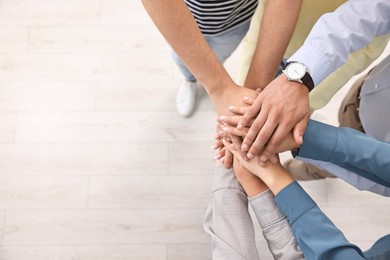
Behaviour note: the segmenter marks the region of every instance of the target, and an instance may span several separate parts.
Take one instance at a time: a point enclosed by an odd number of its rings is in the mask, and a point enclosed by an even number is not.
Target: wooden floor
[[[197,113],[190,119],[183,119],[175,112],[175,96],[181,77],[171,59],[168,46],[149,20],[139,1],[131,0],[0,0],[0,226],[0,260],[144,260],[202,260],[211,258],[210,238],[203,232],[202,223],[206,206],[209,201],[214,167],[212,145],[214,123],[216,116],[205,94],[200,100]],[[366,249],[375,239],[390,232],[390,199],[359,191],[338,180],[323,180],[302,184],[350,240]],[[339,98],[315,116],[322,120],[334,124]],[[236,73],[239,53],[235,53],[227,66],[232,75]],[[259,249],[262,259],[270,259],[264,241],[259,237]]]

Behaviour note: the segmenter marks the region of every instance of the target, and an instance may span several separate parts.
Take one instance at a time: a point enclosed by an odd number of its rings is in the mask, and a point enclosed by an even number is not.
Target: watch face
[[[285,70],[286,72],[286,74],[290,80],[299,80],[303,78],[306,72],[306,69],[304,65],[295,61],[287,66]]]

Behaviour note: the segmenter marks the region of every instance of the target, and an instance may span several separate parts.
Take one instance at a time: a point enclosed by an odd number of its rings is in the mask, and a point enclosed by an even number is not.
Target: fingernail
[[[277,162],[277,158],[273,157],[269,160],[271,160],[271,163],[275,164]]]
[[[243,127],[243,126],[240,122],[237,126],[238,129],[242,129]]]
[[[241,149],[241,150],[245,152],[246,151],[248,151],[248,147],[249,148],[247,144],[242,144]]]
[[[249,159],[253,159],[254,157],[255,156],[251,153],[248,153],[247,156]]]
[[[247,96],[243,97],[244,100],[248,100],[249,98],[250,97],[245,97]]]
[[[235,108],[234,106],[229,106],[228,109],[231,110]]]
[[[214,158],[215,160],[219,160],[221,157],[220,153],[219,155],[218,153]]]
[[[259,166],[262,167],[266,166],[265,165],[265,162],[264,162],[260,160],[259,162]]]
[[[264,162],[265,162],[269,159],[267,157],[263,155],[264,156],[261,156],[260,160]]]
[[[223,127],[223,131],[227,132],[228,131],[228,127]]]
[[[210,148],[213,150],[214,150],[218,147],[215,145],[214,145]]]
[[[220,120],[222,121],[226,119],[226,117],[224,116],[220,116],[219,119]]]

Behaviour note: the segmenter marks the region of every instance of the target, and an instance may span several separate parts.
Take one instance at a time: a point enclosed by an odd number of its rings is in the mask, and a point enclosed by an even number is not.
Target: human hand
[[[244,114],[237,127],[242,130],[249,125],[250,121],[254,119],[253,123],[250,128],[244,139],[241,147],[242,151],[247,152],[247,158],[253,158],[260,154],[260,160],[266,161],[276,152],[282,141],[292,129],[294,138],[296,143],[301,144],[303,140],[302,137],[309,119],[310,113],[308,93],[307,88],[300,83],[290,81],[282,74],[268,85],[258,96],[249,110]]]
[[[250,128],[246,127],[242,129],[237,129],[236,127],[239,122],[241,118],[249,109],[249,107],[244,107],[230,106],[229,109],[234,115],[223,115],[218,118],[219,122],[225,126],[220,128],[219,135],[221,137],[225,137],[234,135],[243,138],[247,135]],[[277,153],[287,151],[293,150],[299,148],[300,144],[295,141],[291,131],[283,140],[279,147],[278,147],[276,151]],[[250,105],[253,103],[253,99],[246,98],[244,102]],[[274,154],[270,159],[271,162],[275,163],[277,159]],[[214,145],[222,145],[222,139],[220,139],[219,143]],[[235,149],[239,150],[241,148],[235,146]],[[253,125],[251,121],[249,125]],[[246,155],[244,158],[246,159]]]
[[[263,165],[259,165],[259,161],[256,157],[252,159],[246,160],[244,158],[244,152],[235,149],[234,146],[240,146],[241,142],[239,137],[234,136],[231,138],[232,142],[228,142],[224,139],[223,142],[226,148],[231,151],[235,159],[246,169],[261,179],[265,184],[272,191],[274,195],[277,195],[281,190],[294,181],[294,180],[290,175],[283,167],[280,163],[279,160],[274,164],[267,162]],[[234,145],[232,144],[237,143]]]
[[[210,95],[218,114],[230,114],[228,108],[231,104],[240,105],[245,105],[243,97],[250,98],[252,99],[258,95],[256,91],[238,86],[232,82],[229,82],[223,89],[222,87],[218,93],[213,92],[213,95]],[[214,150],[217,150],[216,159],[221,160],[226,168],[230,168],[233,163],[233,157],[230,151],[223,148],[223,145],[221,139],[223,137],[218,134],[221,133],[222,126],[221,124],[217,124],[216,134],[215,139],[215,143],[213,147]]]
[[[257,97],[259,93],[258,90],[254,90],[247,88],[241,87],[231,82],[227,83],[224,84],[227,84],[220,88],[219,92],[213,92],[210,97],[216,110],[218,115],[223,115],[221,114],[227,115],[231,114],[227,107],[232,105],[239,106],[245,106],[244,97],[252,98],[253,99]]]
[[[254,197],[259,194],[268,189],[267,185],[258,177],[245,168],[238,159],[234,157],[234,161],[233,166],[235,175],[238,181],[241,185],[248,196],[249,198]]]
[[[232,167],[233,163],[233,156],[231,152],[224,147],[222,140],[225,136],[220,134],[224,126],[220,123],[218,121],[216,127],[215,142],[212,148],[212,149],[216,151],[215,159],[220,161],[224,166],[224,167],[228,169]],[[229,142],[229,137],[225,137]]]

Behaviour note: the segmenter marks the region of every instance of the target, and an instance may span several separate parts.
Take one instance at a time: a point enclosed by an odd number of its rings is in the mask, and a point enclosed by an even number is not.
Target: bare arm
[[[312,75],[314,83],[317,84],[345,61],[349,52],[359,49],[373,39],[375,35],[380,35],[388,33],[389,24],[388,13],[389,1],[373,0],[361,0],[359,1],[348,1],[333,12],[323,15],[316,24],[306,40],[304,45],[291,57],[291,61],[299,61],[306,65]],[[256,118],[243,142],[242,150],[248,152],[247,157],[252,158],[261,153],[261,160],[266,161],[274,153],[286,134],[293,130],[294,138],[297,142],[302,142],[302,137],[307,125],[310,112],[308,94],[304,84],[288,81],[284,74],[270,83],[258,97],[250,110],[243,117],[237,128],[243,128],[254,118]],[[363,16],[355,14],[366,14]],[[364,27],[364,33],[361,32]]]
[[[245,83],[245,87],[253,89],[266,87],[274,78],[277,72],[278,67],[294,31],[299,15],[302,3],[302,0],[268,0],[264,12],[259,34],[256,49],[248,73]]]
[[[203,85],[210,96],[214,101],[226,85],[232,85],[233,83],[223,66],[220,62],[207,43],[196,23],[196,22],[188,8],[182,0],[142,0],[143,5],[157,27],[168,42],[201,84]]]
[[[284,0],[269,0],[266,6],[255,53],[248,74],[245,86],[252,88],[260,88],[265,89],[258,97],[248,113],[243,118],[238,127],[241,129],[249,124],[250,120],[255,119],[251,128],[243,142],[242,151],[247,152],[247,157],[252,158],[258,154],[262,154],[261,158],[264,162],[270,158],[286,135],[293,129],[294,137],[297,142],[301,142],[303,133],[305,129],[309,116],[309,101],[307,89],[299,83],[287,81],[286,77],[283,75],[274,80],[273,79],[277,71],[278,66],[294,30],[299,16],[302,0],[296,0],[292,1]]]
[[[196,23],[196,22],[183,0],[142,0],[143,5],[157,27],[168,42],[197,79],[204,87],[208,93],[216,109],[218,114],[224,113],[228,112],[227,107],[231,104],[241,104],[242,96],[249,96],[253,97],[256,94],[248,89],[240,88],[234,83],[207,43]],[[227,151],[224,160],[225,167],[230,168],[232,161],[231,154]]]

